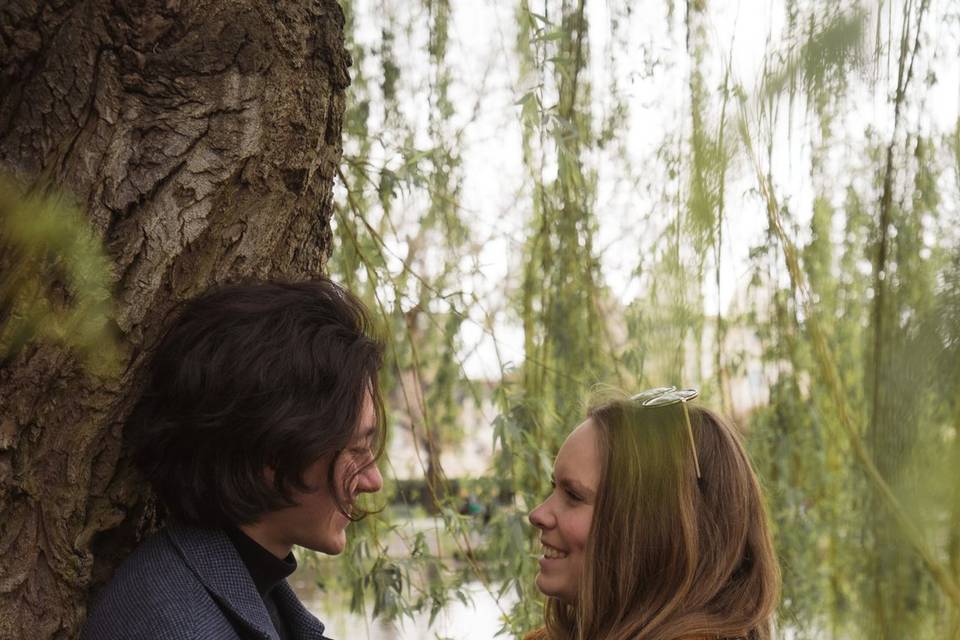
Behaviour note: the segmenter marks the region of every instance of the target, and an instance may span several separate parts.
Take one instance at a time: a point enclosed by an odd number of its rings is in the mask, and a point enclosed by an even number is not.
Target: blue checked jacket
[[[99,596],[81,634],[81,640],[279,640],[268,612],[246,568],[231,541],[224,532],[172,524],[151,537],[132,553]],[[306,610],[286,581],[282,581],[273,590],[278,604],[288,622],[291,638],[298,640],[331,640],[324,636],[324,625]]]

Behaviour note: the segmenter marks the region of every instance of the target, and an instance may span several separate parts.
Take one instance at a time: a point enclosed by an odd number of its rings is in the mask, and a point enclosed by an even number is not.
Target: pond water
[[[351,613],[345,605],[328,601],[309,579],[298,579],[292,584],[308,609],[326,625],[328,636],[337,640],[443,640],[447,639],[464,640],[492,640],[502,625],[501,618],[504,611],[509,611],[517,599],[512,590],[498,601],[478,582],[465,583],[463,590],[468,596],[468,604],[452,599],[447,607],[437,615],[431,627],[428,611],[394,622],[379,620],[372,621],[360,615]]]
[[[461,589],[469,596],[467,605],[453,598],[446,608],[438,614],[432,625],[429,624],[429,612],[425,611],[402,621],[371,620],[367,617],[351,613],[344,602],[333,602],[316,587],[309,574],[310,570],[304,567],[294,576],[291,584],[309,610],[326,624],[326,635],[336,640],[489,640],[496,638],[509,639],[508,634],[498,636],[502,615],[513,607],[518,598],[512,589],[498,600],[478,582],[466,582]],[[792,625],[781,622],[773,636],[778,640],[837,640],[826,632],[815,632],[809,629],[802,635]]]

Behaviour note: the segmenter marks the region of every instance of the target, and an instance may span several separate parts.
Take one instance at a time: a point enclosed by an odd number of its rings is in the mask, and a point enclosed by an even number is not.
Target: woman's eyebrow
[[[571,490],[576,493],[585,497],[591,498],[595,496],[595,491],[574,479],[562,475],[559,480],[554,479],[555,484]]]

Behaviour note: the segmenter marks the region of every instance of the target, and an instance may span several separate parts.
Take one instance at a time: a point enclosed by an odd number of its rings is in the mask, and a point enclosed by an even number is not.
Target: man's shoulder
[[[161,530],[150,537],[137,547],[129,557],[121,564],[107,588],[126,592],[131,590],[146,596],[165,597],[184,590],[201,589],[201,585],[177,548],[171,543],[167,531]]]
[[[207,601],[209,607],[213,605],[203,586],[188,566],[165,532],[161,531],[146,540],[123,562],[102,592],[97,596],[84,630],[83,638],[91,640],[102,638],[139,637],[179,639],[193,638],[198,612]]]

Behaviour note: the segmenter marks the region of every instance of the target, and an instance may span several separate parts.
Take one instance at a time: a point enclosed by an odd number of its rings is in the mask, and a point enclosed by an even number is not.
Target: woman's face
[[[554,467],[553,490],[546,500],[529,514],[530,522],[541,531],[542,554],[539,559],[540,569],[536,580],[538,588],[546,595],[557,597],[569,604],[576,604],[587,540],[589,535],[600,478],[600,461],[597,428],[592,420],[588,419],[577,427],[568,437],[558,452]]]

